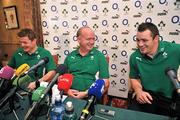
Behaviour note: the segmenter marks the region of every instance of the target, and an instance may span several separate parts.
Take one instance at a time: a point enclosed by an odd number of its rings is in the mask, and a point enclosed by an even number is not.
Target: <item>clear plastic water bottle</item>
[[[55,103],[52,107],[51,111],[50,112],[50,119],[53,120],[62,120],[62,117],[64,113],[65,109],[64,104],[63,104],[61,99],[60,96],[56,96],[55,99]]]
[[[72,102],[73,101],[68,101],[65,105],[65,112],[63,116],[63,120],[76,120],[77,119],[77,115],[74,110],[74,108]]]

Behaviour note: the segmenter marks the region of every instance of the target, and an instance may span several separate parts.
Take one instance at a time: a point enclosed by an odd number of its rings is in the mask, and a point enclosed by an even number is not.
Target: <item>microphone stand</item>
[[[12,82],[10,85],[11,85],[10,91],[8,93],[4,98],[4,99],[1,100],[0,104],[0,108],[1,108],[5,105],[6,105],[7,102],[9,102],[9,106],[10,110],[8,109],[4,111],[4,114],[8,114],[12,112],[13,112],[13,113],[17,120],[19,120],[19,116],[18,118],[16,111],[15,113],[15,109],[21,108],[20,107],[22,106],[18,105],[17,108],[15,107],[14,102],[16,95],[18,98],[19,96],[21,100],[25,100],[24,99],[17,91],[18,87],[16,86],[12,86]],[[18,83],[18,82],[20,78],[20,76],[17,80],[17,85]]]
[[[93,116],[95,115],[95,107],[97,99],[95,97],[95,99],[90,107],[90,112],[91,110],[90,115]]]
[[[175,118],[176,120],[180,120],[180,114],[177,113],[178,110],[177,109],[177,101],[180,100],[180,94],[176,92],[178,91],[174,90],[172,94],[172,102],[170,108],[170,116],[171,118]],[[179,107],[178,109],[180,109],[180,104],[179,104],[178,108]]]
[[[10,91],[6,97],[5,95],[5,98],[1,101],[0,106],[1,109],[4,105],[6,105],[7,102],[9,102],[9,103],[10,112],[8,112],[6,109],[4,112],[5,115],[6,110],[8,113],[9,114],[11,112],[13,112],[13,113],[17,120],[19,120],[19,117],[18,117],[16,112],[15,111],[14,99],[17,88],[18,87],[12,87],[10,90]],[[19,105],[18,108],[20,107]]]
[[[83,115],[83,117],[80,116],[79,120],[91,120],[95,114],[95,105],[96,105],[97,100],[95,96],[94,99],[91,105],[90,105],[88,110],[89,111],[89,114],[87,116],[86,115],[85,116]],[[88,99],[90,99],[88,98]],[[84,113],[83,114],[84,114]]]
[[[37,113],[32,110],[36,109],[40,109],[38,108],[40,103],[38,102],[33,102],[31,98],[32,98],[32,93],[29,93],[28,96],[29,104],[31,107],[28,111],[25,116],[25,120],[28,120],[34,118],[36,120],[38,117],[38,113],[40,112],[37,112]],[[35,80],[38,80],[39,79],[38,74],[37,70],[38,72],[38,68],[37,68],[35,69],[34,69],[33,73],[34,71]],[[36,87],[37,89],[37,86]]]
[[[38,71],[37,67],[36,69],[34,69],[35,80],[38,80],[39,79],[37,69]],[[28,95],[29,105],[33,105],[31,104],[33,103],[31,99],[32,97],[32,93],[29,93]],[[36,85],[36,87],[37,87],[37,86]]]

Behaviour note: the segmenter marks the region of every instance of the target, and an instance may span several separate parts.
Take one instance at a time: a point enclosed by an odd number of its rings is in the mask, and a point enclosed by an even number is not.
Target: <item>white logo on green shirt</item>
[[[94,56],[90,56],[92,57],[89,59],[94,60]]]
[[[141,61],[143,60],[139,57],[136,57],[137,60]]]
[[[37,59],[40,59],[40,55],[37,55]]]
[[[165,51],[163,54],[164,59],[165,58],[167,58],[167,53]]]
[[[73,56],[70,57],[73,59],[75,59],[75,57]]]
[[[24,54],[21,53],[17,53],[21,56]]]

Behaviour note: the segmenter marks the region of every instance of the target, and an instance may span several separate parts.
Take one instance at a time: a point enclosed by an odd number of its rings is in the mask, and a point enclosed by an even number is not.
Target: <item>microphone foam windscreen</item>
[[[30,67],[28,64],[25,63],[23,64],[17,68],[16,73],[15,71],[15,75],[19,76],[26,72]]]
[[[0,71],[0,78],[1,78],[9,80],[11,79],[14,73],[14,69],[8,66],[4,66]]]
[[[68,72],[67,66],[63,64],[61,64],[57,67],[56,72],[59,73],[61,75]]]
[[[33,80],[31,78],[28,74],[22,77],[18,77],[13,81],[13,85],[17,86],[17,82],[18,80],[18,84],[21,86],[25,85],[23,84],[29,83]]]
[[[39,87],[33,92],[32,97],[32,101],[36,101],[40,100],[43,93],[46,88],[41,86]]]
[[[94,82],[96,83],[93,83],[90,87],[88,91],[88,95],[92,95],[96,96],[97,99],[101,99],[101,98],[103,94],[104,89],[105,81],[101,79],[99,79]]]
[[[48,57],[44,57],[43,59],[45,62],[45,64],[49,62],[49,58]]]
[[[73,75],[71,74],[64,74],[58,77],[58,89],[59,91],[64,90],[62,91],[67,92],[70,88],[72,84],[73,79]]]
[[[165,69],[165,74],[168,75],[169,75],[169,74],[175,78],[177,78],[177,74],[175,70],[169,67]]]

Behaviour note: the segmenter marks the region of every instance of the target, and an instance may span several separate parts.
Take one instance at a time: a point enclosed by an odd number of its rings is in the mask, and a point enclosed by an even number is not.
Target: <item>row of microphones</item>
[[[64,92],[67,93],[67,92],[70,88],[72,84],[73,79],[73,75],[68,73],[66,73],[64,74],[59,76],[57,81],[57,85],[56,88],[59,92],[58,95],[59,93],[62,98],[62,94],[63,96]],[[45,95],[43,95],[45,90],[47,86],[48,85],[43,84],[41,85],[33,92],[32,97],[32,101],[35,101],[36,102],[40,100],[42,95],[43,96]]]
[[[95,81],[96,82],[92,84],[89,89],[88,92],[89,99],[88,99],[87,103],[82,111],[81,116],[80,115],[79,120],[86,120],[89,115],[91,114],[91,115],[95,114],[94,111],[95,113],[94,108],[95,103],[96,105],[96,99],[101,99],[102,96],[104,91],[105,81],[101,79],[99,79]]]
[[[26,63],[23,64],[18,67],[15,72],[12,78],[10,79],[14,79],[18,77],[23,76],[28,74],[34,70],[35,70],[39,67],[43,65],[48,63],[49,59],[48,57],[45,57],[43,58],[37,63],[31,67]]]
[[[37,98],[35,99],[37,100],[32,103],[32,107],[28,110],[25,116],[24,120],[28,120],[32,117],[33,113],[38,106],[40,102],[44,99],[45,95],[49,94],[48,93],[55,84],[57,81],[59,76],[64,74],[68,72],[68,69],[67,68],[64,64],[60,64],[57,68],[56,70],[56,74],[53,78],[49,83],[46,88],[41,88],[44,89],[40,91],[42,92],[38,95],[40,96],[36,96]]]
[[[30,66],[29,65],[25,63],[19,66],[15,71],[14,73],[14,69],[8,66],[3,67],[1,71],[0,78],[2,78],[6,80],[10,80],[10,82],[11,82],[13,86],[5,96],[1,99],[0,104],[0,108],[5,105],[8,101],[16,92],[17,88],[25,83],[30,83],[28,82],[32,81],[29,75],[27,74],[30,72],[40,66],[44,64],[46,64],[49,59],[47,57],[43,58],[35,65],[30,68]],[[3,82],[2,79],[1,82]]]
[[[9,100],[13,95],[15,95],[16,92],[18,87],[32,80],[31,79],[28,75],[26,75],[22,77],[20,77],[23,73],[29,69],[29,65],[25,64],[22,64],[22,65],[18,67],[16,71],[14,73],[14,69],[8,66],[5,66],[6,70],[6,81],[7,79],[10,83],[11,81],[11,84],[8,84],[12,86],[7,93],[1,100],[0,103],[0,108],[2,108]]]

